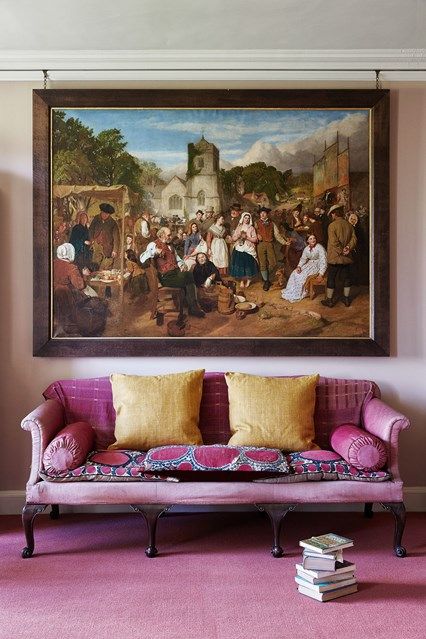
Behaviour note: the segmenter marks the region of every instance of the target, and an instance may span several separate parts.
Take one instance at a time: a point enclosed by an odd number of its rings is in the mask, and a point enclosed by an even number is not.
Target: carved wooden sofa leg
[[[60,518],[60,514],[59,505],[57,504],[52,504],[51,507],[50,515],[50,519],[55,520],[59,519]]]
[[[29,558],[33,555],[34,549],[34,541],[33,526],[36,515],[43,512],[47,506],[46,504],[26,504],[23,509],[22,514],[22,521],[27,545],[22,549],[22,558]]]
[[[394,502],[382,503],[381,501],[381,506],[385,509],[390,511],[393,513],[395,521],[394,540],[394,551],[397,557],[403,558],[407,555],[405,547],[401,545],[402,537],[405,528],[406,512],[405,506],[403,502]]]
[[[148,545],[145,551],[146,557],[153,558],[159,553],[155,545],[157,523],[160,516],[171,508],[172,505],[155,504],[149,505],[136,505],[132,504],[131,507],[134,511],[140,514],[144,517],[147,526],[148,534]]]
[[[372,518],[373,516],[373,503],[369,502],[368,502],[364,504],[364,517],[367,518]]]
[[[297,504],[284,505],[271,503],[273,504],[255,504],[259,510],[267,514],[272,524],[274,541],[271,550],[271,554],[276,558],[280,558],[285,554],[280,544],[280,537],[282,522],[286,514],[291,511],[295,510]]]

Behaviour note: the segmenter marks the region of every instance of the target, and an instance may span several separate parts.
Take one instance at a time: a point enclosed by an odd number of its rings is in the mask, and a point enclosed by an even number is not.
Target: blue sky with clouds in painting
[[[221,157],[232,163],[246,153],[255,142],[259,140],[276,144],[293,142],[314,134],[317,129],[324,127],[334,121],[341,120],[350,115],[367,111],[306,110],[220,109],[60,109],[65,111],[66,116],[77,118],[85,125],[93,129],[95,134],[105,129],[116,128],[120,130],[128,144],[127,151],[145,160],[152,160],[164,169],[185,161],[187,157],[187,143],[198,141],[202,134],[219,148]]]

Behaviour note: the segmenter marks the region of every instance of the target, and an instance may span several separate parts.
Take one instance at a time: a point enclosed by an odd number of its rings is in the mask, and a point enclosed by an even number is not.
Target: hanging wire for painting
[[[46,89],[47,89],[47,83],[49,78],[48,75],[48,70],[43,70],[43,88]]]
[[[375,70],[376,80],[376,89],[379,90],[382,88],[382,85],[381,81],[380,76],[381,71],[379,70]]]

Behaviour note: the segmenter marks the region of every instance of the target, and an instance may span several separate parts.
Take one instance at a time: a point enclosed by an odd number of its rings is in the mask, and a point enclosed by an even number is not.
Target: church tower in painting
[[[220,213],[222,206],[222,198],[219,169],[219,150],[215,145],[207,141],[202,134],[201,138],[196,144],[192,143],[188,144],[188,165],[186,177],[186,184],[187,190],[186,194],[187,212],[189,218],[193,217],[198,208],[204,211],[213,209],[214,213]]]

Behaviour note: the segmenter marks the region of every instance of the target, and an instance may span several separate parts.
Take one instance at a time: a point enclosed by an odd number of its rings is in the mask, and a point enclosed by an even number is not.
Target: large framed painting
[[[338,355],[389,355],[389,92],[379,90],[35,90],[34,99],[34,354],[38,356],[249,355]]]

